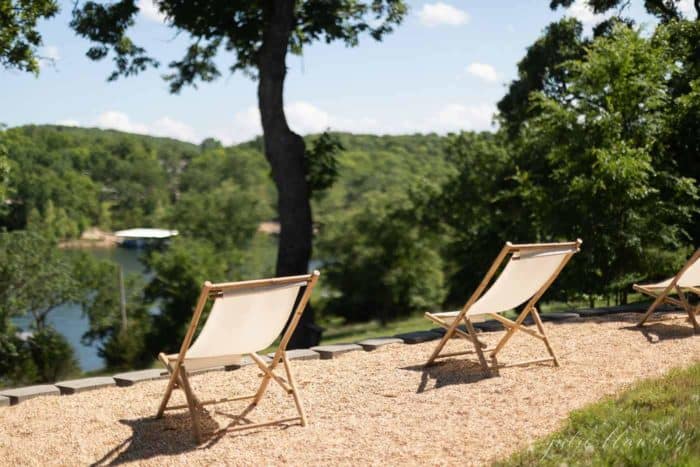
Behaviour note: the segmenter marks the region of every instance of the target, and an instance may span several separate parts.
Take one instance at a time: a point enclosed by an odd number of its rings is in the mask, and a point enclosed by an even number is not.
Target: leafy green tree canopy
[[[214,60],[219,51],[233,52],[236,56],[229,70],[256,74],[259,66],[261,47],[271,39],[263,36],[274,33],[269,30],[276,11],[285,3],[293,5],[288,24],[282,26],[289,31],[289,52],[302,54],[304,46],[321,39],[328,43],[339,40],[350,46],[357,45],[361,33],[366,32],[378,40],[403,18],[405,5],[399,0],[382,0],[370,2],[360,2],[353,0],[309,0],[297,2],[230,2],[225,1],[201,2],[174,0],[157,0],[155,5],[165,15],[170,26],[191,36],[191,43],[182,59],[168,63],[173,73],[166,76],[172,91],[177,92],[185,85],[214,80],[222,74]],[[113,53],[115,69],[110,79],[134,74],[150,66],[159,66],[159,61],[147,55],[146,50],[134,44],[128,36],[128,30],[134,23],[134,17],[140,11],[134,0],[123,0],[102,4],[90,1],[76,5],[72,26],[78,34],[96,43],[87,53],[90,58],[99,60]],[[283,50],[282,57],[287,53]]]
[[[10,69],[17,69],[38,74],[39,70],[38,49],[42,44],[42,38],[36,27],[38,20],[52,18],[59,10],[57,0],[0,0],[0,66]]]
[[[528,120],[515,143],[518,153],[517,163],[525,172],[522,189],[530,193],[546,238],[583,238],[585,243],[580,258],[567,268],[579,290],[600,294],[618,291],[625,293],[630,283],[643,278],[646,274],[672,268],[676,264],[654,254],[664,250],[679,251],[682,258],[687,237],[683,229],[693,214],[698,194],[697,181],[678,172],[673,155],[663,149],[664,130],[676,107],[669,91],[669,81],[679,64],[667,53],[668,47],[658,34],[648,40],[627,26],[617,25],[609,36],[595,38],[582,59],[566,62],[570,74],[566,96],[537,91],[530,98],[537,110],[536,116]]]

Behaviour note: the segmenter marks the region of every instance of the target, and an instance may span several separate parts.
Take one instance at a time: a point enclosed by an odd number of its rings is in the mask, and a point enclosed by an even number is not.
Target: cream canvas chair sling
[[[159,359],[170,372],[170,377],[156,417],[161,418],[166,410],[189,409],[192,419],[194,437],[201,442],[198,412],[204,405],[252,399],[251,407],[257,405],[267,390],[270,381],[274,381],[293,397],[299,417],[252,424],[239,425],[239,430],[298,420],[304,427],[307,422],[299,392],[295,384],[286,355],[286,347],[307,304],[320,273],[316,270],[312,274],[250,281],[213,284],[207,281],[201,290],[192,319],[178,354],[160,354]],[[188,373],[197,370],[239,363],[245,354],[262,370],[262,381],[256,393],[232,398],[207,401],[200,401],[194,393],[188,379]],[[267,363],[256,353],[270,346],[279,335],[288,321],[288,326],[271,361]],[[187,405],[166,406],[175,387],[183,389],[187,401]],[[203,311],[208,300],[213,300],[211,311],[196,340],[192,341]],[[274,372],[281,362],[287,379]],[[300,291],[305,286],[304,291],[295,309],[293,308]]]
[[[700,297],[700,249],[698,249],[676,275],[673,277],[657,283],[641,285],[635,284],[633,286],[634,290],[654,298],[653,302],[639,321],[638,326],[642,327],[659,305],[663,302],[683,308],[687,313],[696,333],[700,332],[700,327],[696,318],[696,314],[700,313],[700,305],[694,306],[688,300],[687,294],[692,293]],[[670,295],[676,293],[678,298],[671,297]]]
[[[489,374],[489,368],[484,354],[490,351],[490,357],[495,363],[495,358],[517,330],[543,341],[550,357],[541,359],[512,363],[508,366],[551,361],[558,367],[558,360],[548,340],[541,320],[535,305],[550,286],[573,255],[579,251],[582,240],[573,242],[514,245],[508,241],[493,263],[480,284],[461,310],[452,312],[426,313],[425,316],[446,329],[446,333],[440,341],[425,365],[430,365],[437,359],[475,353],[485,374]],[[485,348],[484,344],[478,340],[472,320],[485,315],[494,318],[505,326],[507,332],[494,348]],[[445,345],[454,334],[473,343],[474,350],[440,354]],[[525,303],[521,312],[515,321],[503,317],[499,313],[514,309]],[[538,331],[524,327],[522,323],[528,315],[532,316]],[[487,288],[503,263],[503,268],[491,286]],[[458,328],[461,323],[465,323],[466,333]]]

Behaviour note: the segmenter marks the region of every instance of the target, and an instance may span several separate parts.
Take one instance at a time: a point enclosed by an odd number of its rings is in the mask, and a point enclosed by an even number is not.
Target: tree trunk
[[[283,91],[286,72],[286,55],[290,36],[294,23],[294,0],[269,0],[265,4],[265,27],[262,44],[258,58],[259,81],[258,86],[258,98],[266,157],[272,169],[272,174],[278,193],[278,209],[280,225],[280,232],[276,276],[307,274],[312,248],[312,219],[309,188],[306,178],[304,141],[300,136],[290,130],[285,117],[283,105]],[[319,344],[320,332],[314,324],[311,309],[304,314],[289,344],[289,348],[304,348]]]

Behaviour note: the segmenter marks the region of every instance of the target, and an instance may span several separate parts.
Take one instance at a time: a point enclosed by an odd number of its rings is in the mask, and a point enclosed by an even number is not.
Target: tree
[[[624,302],[630,283],[675,267],[685,253],[687,236],[683,229],[693,215],[698,194],[697,181],[679,172],[672,154],[662,148],[668,120],[672,118],[674,104],[669,88],[669,82],[679,64],[667,53],[667,47],[656,37],[648,39],[627,26],[616,25],[609,36],[599,37],[593,41],[582,59],[569,61],[568,93],[564,96],[537,92],[529,97],[536,112],[522,127],[514,146],[517,150],[516,161],[522,171],[520,182],[539,218],[541,235],[550,239],[582,237],[584,241],[582,252],[562,277],[562,284],[592,295],[618,294],[618,299]],[[673,251],[679,254],[669,256],[663,251]]]
[[[644,0],[644,6],[647,12],[655,16],[663,22],[685,19],[679,5],[684,0]],[[629,6],[630,0],[587,0],[586,2],[596,14],[604,13],[614,9],[620,12]],[[555,9],[562,7],[568,8],[573,4],[575,0],[550,0],[550,8]],[[700,20],[700,0],[693,0],[695,10],[697,15],[696,19]]]
[[[283,100],[287,53],[302,54],[304,46],[319,40],[327,42],[341,41],[350,46],[356,46],[362,33],[366,32],[378,41],[403,19],[406,9],[402,0],[375,0],[368,2],[353,0],[281,0],[257,2],[157,0],[156,4],[174,30],[189,34],[192,40],[183,58],[169,63],[172,73],[166,76],[172,92],[178,92],[185,86],[215,80],[221,73],[214,59],[222,49],[236,55],[230,70],[244,72],[258,79],[258,101],[263,131],[265,155],[272,169],[272,177],[278,190],[278,213],[281,227],[276,272],[278,276],[306,273],[312,250],[312,216],[310,204],[311,187],[308,182],[304,140],[289,128],[284,111]],[[89,1],[75,7],[71,24],[77,33],[95,43],[86,53],[91,59],[100,60],[112,53],[116,68],[109,79],[136,74],[159,63],[128,38],[127,32],[139,10],[134,0],[122,0],[104,5]],[[312,314],[305,314],[290,344],[291,348],[313,345],[309,324]]]
[[[89,317],[89,329],[82,337],[83,343],[88,345],[99,342],[98,353],[103,359],[108,369],[131,369],[145,367],[153,363],[153,354],[146,350],[146,337],[151,328],[152,315],[149,311],[152,303],[144,299],[144,281],[137,273],[120,278],[121,270],[120,266],[108,261],[95,261],[88,257],[83,257],[86,261],[82,261],[77,271],[78,278],[89,293],[85,294],[80,302],[82,310]],[[124,303],[122,308],[119,280],[123,280],[124,288]]]
[[[0,123],[0,211],[5,204],[5,201],[7,196],[10,171],[9,162],[7,156],[7,149],[3,142],[4,126]]]
[[[501,123],[511,136],[517,135],[521,125],[527,118],[532,116],[532,109],[529,100],[530,94],[537,91],[545,91],[549,95],[566,95],[567,89],[568,71],[564,65],[567,61],[583,57],[587,42],[583,37],[583,26],[578,20],[571,18],[565,18],[547,26],[542,36],[533,44],[527,48],[525,57],[518,62],[518,77],[509,84],[508,93],[497,103]]]
[[[556,93],[566,93],[568,71],[565,64],[571,60],[582,58],[586,48],[590,43],[591,39],[583,36],[583,23],[573,18],[565,18],[547,26],[542,36],[528,48],[525,56],[518,64],[518,77],[509,84],[508,93],[497,103],[501,122],[512,136],[518,131],[521,124],[532,110],[528,98],[533,91],[543,91],[550,95]],[[629,6],[630,0],[586,0],[588,4],[596,14],[615,11],[616,15],[604,20],[593,28],[593,38],[608,35],[614,26],[621,23],[633,28],[635,21],[624,16],[624,10]],[[679,7],[680,0],[644,0],[644,6],[647,12],[657,17],[664,23],[685,19]],[[569,8],[575,0],[550,0],[550,9]],[[697,15],[696,19],[700,21],[700,0],[694,2]]]
[[[39,73],[38,48],[42,43],[42,38],[36,27],[38,20],[52,18],[58,11],[58,3],[54,0],[0,0],[0,66],[9,69],[17,68],[18,70]]]
[[[383,325],[398,317],[435,308],[441,304],[445,295],[444,265],[440,254],[439,237],[429,229],[422,228],[420,203],[405,197],[398,198],[382,193],[375,192],[367,197],[362,209],[342,213],[327,226],[318,247],[324,258],[324,272],[328,285],[334,291],[327,300],[325,311],[329,314],[342,317],[348,322],[359,322],[377,319]]]
[[[666,52],[668,60],[678,64],[673,68],[669,83],[669,94],[672,98],[664,124],[661,138],[657,150],[666,154],[673,160],[679,172],[700,182],[700,134],[697,130],[700,126],[700,21],[679,21],[664,25],[655,32],[656,39]],[[700,244],[700,209],[698,209],[687,227],[692,243],[696,245]]]
[[[88,300],[94,291],[82,279],[81,272],[89,270],[96,272],[96,268],[90,266],[98,262],[84,252],[66,252],[58,249],[50,232],[35,231],[0,232],[0,359],[7,363],[0,366],[0,382],[22,383],[48,382],[71,375],[78,370],[73,351],[68,342],[51,325],[47,317],[59,306]],[[26,316],[31,316],[31,336],[20,339],[16,334],[17,330],[12,323],[12,318]],[[98,276],[92,275],[91,280],[97,280]]]
[[[79,301],[81,292],[81,284],[75,278],[74,269],[75,263],[71,255],[57,249],[53,240],[40,232],[31,231],[0,232],[0,302],[10,315],[30,314],[33,320],[33,326],[37,331],[47,327],[47,315],[63,304]]]
[[[527,204],[528,194],[522,191],[519,180],[521,176],[504,134],[462,132],[456,135],[449,135],[446,142],[447,155],[455,170],[430,199],[427,222],[433,230],[446,230],[442,248],[448,272],[449,288],[448,302],[452,305],[463,305],[466,293],[476,287],[498,252],[507,241],[528,243],[537,237],[537,222]]]
[[[176,238],[163,252],[153,252],[146,261],[155,275],[145,289],[146,297],[148,302],[158,301],[161,312],[152,317],[152,325],[146,337],[146,346],[149,356],[164,351],[168,353],[177,352],[186,332],[186,325],[189,321],[202,285],[206,279],[215,282],[223,282],[229,280],[231,271],[231,264],[236,262],[239,251],[221,251],[205,240],[194,240],[183,238]]]

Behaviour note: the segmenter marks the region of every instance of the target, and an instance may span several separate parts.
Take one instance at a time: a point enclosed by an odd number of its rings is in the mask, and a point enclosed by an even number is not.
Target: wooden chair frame
[[[309,300],[314,287],[320,275],[319,271],[315,271],[311,274],[258,280],[214,284],[208,281],[204,283],[195,308],[193,316],[180,349],[177,360],[172,364],[163,352],[157,356],[171,374],[156,417],[161,418],[166,411],[188,408],[192,419],[193,434],[198,443],[202,441],[198,411],[207,405],[252,399],[251,406],[256,406],[264,395],[271,381],[275,381],[287,394],[292,395],[299,417],[274,420],[260,423],[243,424],[228,431],[254,428],[299,420],[302,427],[308,424],[301,398],[286,356],[286,348]],[[203,311],[208,300],[215,299],[225,292],[233,290],[244,290],[274,286],[279,286],[306,281],[306,287],[288,323],[287,328],[271,361],[267,363],[256,353],[247,354],[262,372],[262,380],[256,392],[250,395],[204,401],[200,401],[193,392],[184,363],[187,350],[189,349]],[[186,395],[187,405],[167,406],[174,388],[181,388]],[[273,372],[281,362],[286,375],[286,379]]]
[[[428,360],[426,366],[433,364],[436,359],[445,358],[476,353],[481,367],[485,375],[491,375],[491,369],[486,360],[485,353],[489,352],[494,367],[519,366],[535,363],[552,361],[555,366],[560,366],[557,357],[546,335],[542,321],[535,306],[541,297],[555,280],[574,254],[580,251],[581,239],[579,239],[574,242],[531,244],[513,244],[508,241],[494,261],[479,285],[466,303],[455,317],[451,324],[432,313],[425,313],[426,317],[447,330]],[[509,255],[520,252],[525,252],[556,246],[561,247],[575,247],[570,253],[566,253],[561,263],[553,273],[534,295],[527,301],[518,317],[514,321],[504,317],[497,313],[491,313],[485,314],[497,320],[506,327],[507,331],[495,347],[489,348],[479,340],[472,321],[468,315],[469,310],[483,294],[499,269]],[[516,362],[505,365],[498,365],[496,361],[497,355],[518,330],[530,336],[542,340],[550,357]],[[475,350],[470,350],[448,353],[441,353],[447,342],[456,335],[465,339],[473,344]],[[537,326],[537,331],[524,327],[523,322],[529,314]],[[462,321],[465,325],[466,332],[457,328]]]
[[[634,284],[633,287],[634,290],[654,298],[654,300],[647,310],[636,325],[642,328],[660,304],[665,303],[679,307],[686,311],[695,333],[700,333],[700,326],[696,317],[700,312],[700,304],[693,306],[689,301],[686,294],[690,292],[700,297],[700,288],[694,286],[682,287],[677,284],[680,279],[687,269],[691,267],[696,261],[700,261],[700,249],[698,249],[684,265],[681,269],[672,279],[668,286],[659,293],[659,289],[650,288],[649,286]],[[672,292],[678,294],[678,299],[671,297]]]

